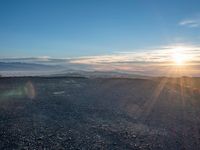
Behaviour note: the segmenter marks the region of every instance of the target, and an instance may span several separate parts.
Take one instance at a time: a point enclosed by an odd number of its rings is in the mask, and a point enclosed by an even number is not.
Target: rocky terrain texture
[[[196,150],[200,149],[200,78],[160,78],[144,79],[100,78],[92,79],[80,77],[21,77],[13,78],[0,78],[0,149],[4,149],[8,150],[13,149],[35,149],[39,150],[58,149],[79,149],[83,150],[92,149],[113,149],[158,150]]]

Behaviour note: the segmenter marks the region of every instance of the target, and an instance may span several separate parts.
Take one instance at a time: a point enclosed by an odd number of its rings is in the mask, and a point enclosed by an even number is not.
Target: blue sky
[[[1,58],[8,57],[36,57],[47,56],[55,58],[62,58],[86,56],[101,55],[108,55],[117,52],[137,52],[144,49],[177,43],[188,43],[197,44],[200,39],[200,19],[200,0],[194,0],[113,0],[41,0],[0,0],[0,48]]]

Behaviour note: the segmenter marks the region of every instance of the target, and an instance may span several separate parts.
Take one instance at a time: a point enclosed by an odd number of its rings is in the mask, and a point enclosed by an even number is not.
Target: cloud
[[[182,26],[193,28],[197,28],[200,27],[200,18],[195,18],[193,19],[185,19],[179,22],[179,25]]]
[[[149,50],[144,51],[132,52],[118,52],[113,54],[107,55],[92,56],[75,58],[70,60],[70,63],[87,64],[102,64],[121,63],[131,63],[140,64],[138,63],[145,64],[150,64],[154,63],[155,65],[156,63],[158,64],[172,63],[172,54],[176,51],[182,50],[181,51],[181,52],[183,55],[187,55],[187,58],[190,59],[192,58],[192,61],[199,60],[200,54],[200,47],[198,46],[169,46],[166,48],[165,46],[164,50],[162,47]]]
[[[120,51],[122,52],[114,52],[113,54],[107,55],[86,56],[84,57],[68,58],[58,59],[47,57],[26,58],[4,59],[0,59],[0,61],[7,62],[18,62],[33,63],[49,65],[56,65],[61,66],[65,70],[63,71],[70,70],[95,71],[116,71],[128,73],[147,75],[164,75],[177,73],[174,71],[172,71],[176,66],[172,56],[174,53],[181,52],[181,54],[187,58],[186,61],[185,69],[182,70],[182,75],[189,75],[200,76],[200,45],[188,45],[180,44],[178,45],[172,45],[157,47],[152,49],[140,50],[135,50],[128,52]]]
[[[190,45],[183,45],[179,46],[175,45],[175,46],[171,45],[171,46],[157,48],[149,50],[149,49],[145,51],[131,52],[118,52],[113,54],[107,55],[94,56],[82,57],[76,58],[69,61],[71,64],[82,64],[87,65],[94,70],[103,71],[107,70],[112,71],[122,71],[122,72],[146,75],[161,75],[174,74],[177,72],[172,71],[176,66],[174,61],[173,58],[173,54],[179,52],[180,52],[182,56],[186,56],[186,64],[187,65],[183,66],[188,68],[186,69],[181,70],[181,74],[184,75],[200,75],[200,58],[200,46]]]

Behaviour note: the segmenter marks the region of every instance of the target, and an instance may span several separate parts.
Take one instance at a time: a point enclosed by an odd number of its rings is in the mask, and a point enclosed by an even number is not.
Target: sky
[[[0,58],[28,58],[33,57],[37,58],[68,59],[73,59],[70,63],[85,64],[95,64],[103,62],[107,59],[113,63],[127,63],[128,61],[132,64],[146,61],[148,56],[149,64],[164,60],[169,61],[171,55],[165,55],[172,50],[176,50],[178,46],[188,50],[185,53],[196,57],[192,61],[198,61],[200,50],[200,0],[108,0],[20,0],[0,0]],[[131,67],[126,65],[127,68]],[[157,57],[159,53],[159,59]]]

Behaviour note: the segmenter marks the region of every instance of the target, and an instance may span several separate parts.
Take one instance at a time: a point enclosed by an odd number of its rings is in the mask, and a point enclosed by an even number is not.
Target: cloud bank
[[[200,76],[200,46],[196,45],[174,45],[170,46],[165,46],[157,48],[137,51],[131,52],[132,51],[126,52],[116,52],[112,54],[108,55],[89,56],[85,57],[67,58],[57,59],[45,56],[46,57],[28,58],[15,58],[1,59],[1,62],[5,62],[9,63],[13,62],[30,63],[46,65],[54,66],[58,66],[60,71],[74,70],[79,71],[114,71],[126,73],[143,75],[150,76],[174,76],[178,75],[183,76]],[[184,65],[178,66],[173,59],[173,55],[177,52],[186,57]]]

